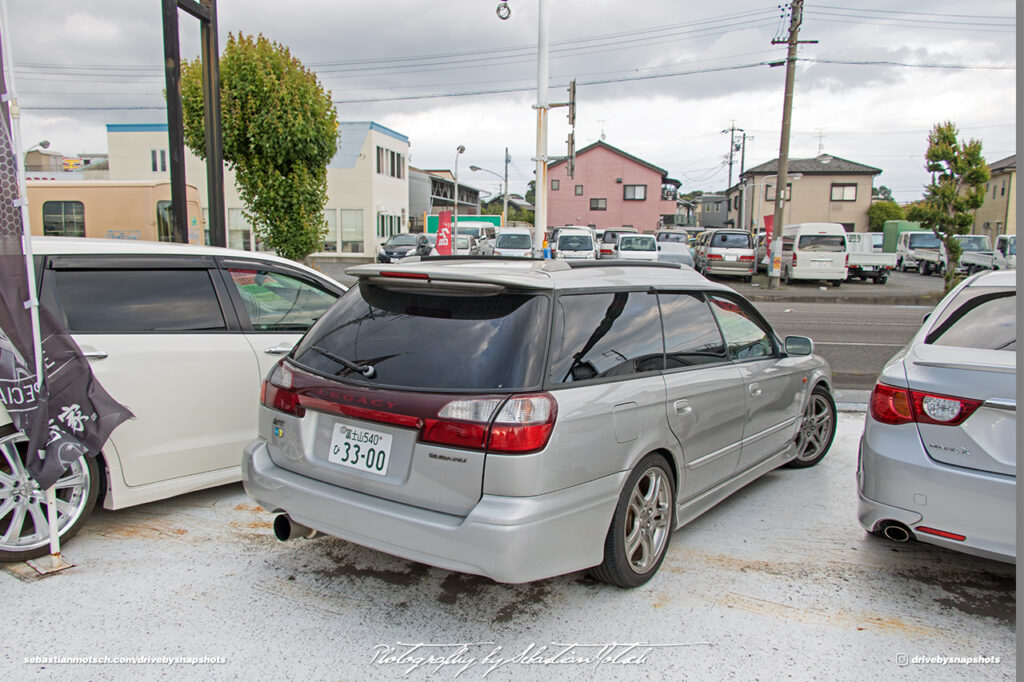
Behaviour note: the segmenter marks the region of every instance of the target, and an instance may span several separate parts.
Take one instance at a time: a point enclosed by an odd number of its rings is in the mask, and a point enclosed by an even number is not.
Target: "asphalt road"
[[[931,310],[932,306],[902,306],[848,303],[843,305],[820,303],[805,303],[798,300],[791,301],[759,302],[756,306],[781,336],[792,335],[810,336],[815,344],[815,352],[827,359],[833,372],[834,384],[839,389],[870,389],[887,361],[910,340],[921,326],[923,317]]]
[[[120,511],[99,510],[64,551],[74,568],[40,579],[22,563],[5,570],[28,569],[23,578],[0,571],[8,626],[0,644],[0,678],[10,680],[55,679],[124,680],[642,680],[1002,680],[1015,678],[1015,567],[917,543],[897,544],[866,534],[856,521],[856,448],[864,415],[843,412],[833,450],[814,469],[773,471],[673,534],[665,562],[650,583],[630,591],[600,585],[581,572],[524,585],[502,585],[483,578],[430,568],[328,537],[279,543],[271,534],[272,515],[256,506],[236,484]],[[38,662],[48,657],[93,657],[94,663]],[[166,662],[123,662],[118,657],[148,657]],[[424,665],[430,655],[450,661]],[[958,656],[972,663],[940,662]],[[172,664],[173,657],[201,660]]]

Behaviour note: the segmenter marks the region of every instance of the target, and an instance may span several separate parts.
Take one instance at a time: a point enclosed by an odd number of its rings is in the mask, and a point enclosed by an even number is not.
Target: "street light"
[[[779,248],[781,244],[781,232],[783,225],[773,225],[773,238],[771,243],[766,245],[766,257],[769,262],[767,266],[769,277],[778,276],[773,270],[775,266],[775,259],[779,254]],[[740,224],[742,228],[747,229],[744,223],[744,210],[746,206],[746,191],[748,187],[775,185],[778,178],[773,178],[772,182],[744,183],[741,189]],[[787,181],[796,181],[802,178],[802,173],[786,174]],[[784,187],[780,198],[784,208],[791,200],[787,200]],[[780,188],[776,188],[777,193]]]
[[[501,180],[503,180],[503,200],[504,198],[502,217],[502,227],[507,227],[508,194],[507,180],[507,176],[503,179],[501,175],[496,172],[472,164],[469,169],[474,172],[482,171],[490,173],[496,176]]]
[[[741,197],[739,221],[739,226],[744,229],[748,229],[744,219],[747,205],[746,194],[746,190],[751,187],[774,185],[776,180],[773,178],[771,182],[744,183],[741,187]],[[792,181],[796,181],[802,178],[802,173],[787,175],[787,180]]]
[[[466,151],[464,145],[458,145],[454,165],[453,175],[454,181],[454,196],[453,209],[452,232],[451,238],[452,242],[451,249],[451,255],[457,255],[457,249],[456,245],[458,229],[457,225],[458,221],[458,164],[460,155]]]

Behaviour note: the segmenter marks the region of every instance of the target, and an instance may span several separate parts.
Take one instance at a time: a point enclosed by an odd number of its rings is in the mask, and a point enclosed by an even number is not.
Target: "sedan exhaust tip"
[[[274,518],[273,527],[275,537],[280,541],[285,541],[299,537],[304,537],[310,539],[314,538],[318,535],[318,531],[294,522],[285,514],[281,514]]]
[[[900,522],[890,521],[884,524],[882,528],[881,533],[884,537],[892,541],[901,543],[909,541],[912,537],[910,530]]]

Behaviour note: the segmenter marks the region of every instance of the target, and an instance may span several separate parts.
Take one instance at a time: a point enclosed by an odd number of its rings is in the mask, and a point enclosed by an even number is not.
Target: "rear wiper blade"
[[[311,349],[328,358],[344,366],[353,371],[360,373],[366,378],[371,379],[375,377],[376,371],[372,365],[360,365],[340,357],[318,346],[313,345]]]

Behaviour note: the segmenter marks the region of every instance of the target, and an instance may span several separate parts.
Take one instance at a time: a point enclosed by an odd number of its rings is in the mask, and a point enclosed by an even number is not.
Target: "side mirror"
[[[787,336],[785,339],[785,350],[789,355],[798,356],[803,356],[810,355],[814,352],[813,342],[810,338],[801,336]]]

